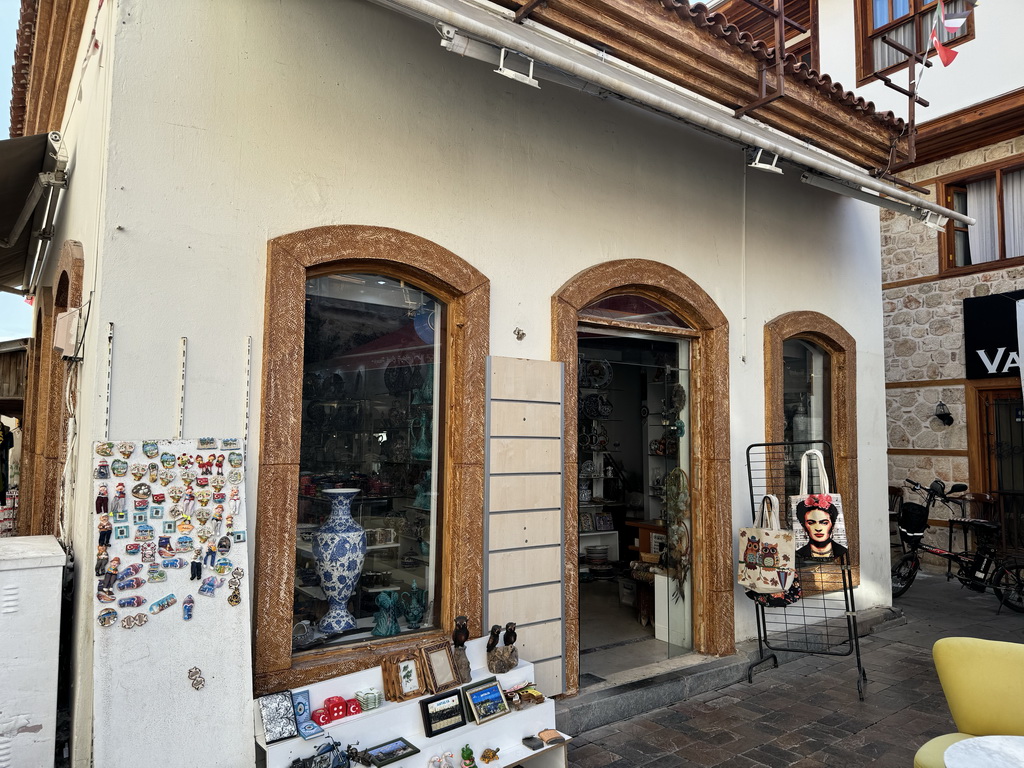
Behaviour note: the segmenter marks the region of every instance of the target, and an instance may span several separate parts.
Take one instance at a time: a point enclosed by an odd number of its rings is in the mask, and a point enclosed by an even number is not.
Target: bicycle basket
[[[909,546],[914,547],[920,543],[923,538],[924,532],[928,525],[928,511],[925,506],[912,502],[906,502],[902,506],[897,522],[898,529],[901,540]]]

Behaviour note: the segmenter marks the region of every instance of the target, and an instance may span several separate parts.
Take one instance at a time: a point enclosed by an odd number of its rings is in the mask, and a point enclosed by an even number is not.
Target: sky
[[[13,82],[12,71],[16,39],[17,26],[20,10],[20,0],[0,0],[0,140],[9,136],[9,105]],[[32,310],[22,297],[0,291],[0,341],[11,339],[28,337],[31,333],[31,324]]]

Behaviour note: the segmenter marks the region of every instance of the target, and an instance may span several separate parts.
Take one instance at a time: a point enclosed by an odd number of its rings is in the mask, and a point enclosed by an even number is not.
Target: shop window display
[[[437,627],[441,503],[440,399],[442,392],[444,306],[430,294],[406,282],[382,275],[345,273],[318,276],[307,280],[302,391],[302,415],[295,569],[293,651],[398,635]]]

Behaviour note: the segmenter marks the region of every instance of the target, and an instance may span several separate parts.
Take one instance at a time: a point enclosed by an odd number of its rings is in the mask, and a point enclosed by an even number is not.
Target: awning
[[[38,279],[53,230],[53,219],[60,189],[67,186],[66,164],[60,151],[61,133],[42,134],[0,141],[0,290],[18,293],[32,292]]]

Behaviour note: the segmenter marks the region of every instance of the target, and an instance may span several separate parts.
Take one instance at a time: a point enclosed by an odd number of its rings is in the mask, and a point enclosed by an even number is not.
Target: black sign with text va
[[[966,375],[968,379],[975,379],[1021,375],[1020,352],[1018,345],[1016,301],[1024,298],[1024,289],[1007,293],[965,299],[963,303],[964,333],[966,360]]]

